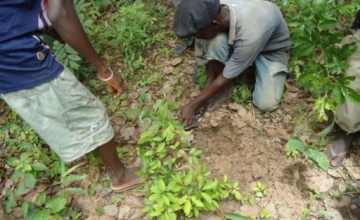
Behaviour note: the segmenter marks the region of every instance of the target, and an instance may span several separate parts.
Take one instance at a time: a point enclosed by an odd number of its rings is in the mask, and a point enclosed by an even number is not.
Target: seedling
[[[257,187],[252,188],[252,189],[255,193],[256,197],[259,197],[260,198],[267,195],[268,193],[268,191],[266,187],[263,183],[259,182],[258,182],[256,186]]]

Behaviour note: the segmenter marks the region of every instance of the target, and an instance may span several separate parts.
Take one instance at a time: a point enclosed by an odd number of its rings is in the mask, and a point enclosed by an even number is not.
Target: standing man
[[[82,55],[96,68],[99,79],[105,82],[115,93],[114,98],[119,97],[126,89],[126,85],[121,77],[113,73],[102,61],[89,42],[75,11],[72,1],[68,0],[2,0],[0,4],[0,94],[7,104],[35,129],[38,133],[57,154],[65,162],[73,161],[92,151],[96,153],[103,161],[110,177],[112,190],[123,191],[132,188],[142,182],[135,174],[136,168],[126,168],[119,160],[113,139],[114,133],[107,115],[106,111],[101,102],[84,87],[69,70],[56,60],[48,46],[38,37],[41,33],[53,27],[52,36],[56,36],[72,47]]]
[[[174,31],[180,38],[196,37],[195,46],[195,55],[198,64],[207,64],[208,74],[205,87],[201,94],[181,108],[180,121],[185,125],[192,125],[195,113],[205,105],[210,106],[221,102],[229,89],[234,78],[238,76],[248,67],[255,63],[256,71],[256,82],[253,94],[253,102],[260,111],[266,112],[275,110],[279,105],[283,92],[288,70],[287,66],[292,45],[288,28],[279,8],[271,2],[260,0],[221,0],[196,0],[182,0],[176,11],[174,22]]]

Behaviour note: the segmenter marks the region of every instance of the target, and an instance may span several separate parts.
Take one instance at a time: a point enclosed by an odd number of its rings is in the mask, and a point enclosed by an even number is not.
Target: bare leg
[[[213,111],[229,98],[229,95],[231,91],[232,83],[231,81],[222,91],[221,91],[213,98],[210,100],[208,102],[207,110],[211,112]],[[205,87],[206,89],[221,73],[222,75],[225,66],[224,64],[220,62],[215,60],[211,60],[208,64],[208,75]]]
[[[126,168],[119,158],[116,149],[114,140],[112,138],[112,140],[105,144],[95,149],[95,154],[99,156],[102,160],[108,173],[113,188],[120,187],[123,185],[127,185],[131,184],[136,185],[140,183],[141,182],[139,177],[135,174],[136,171],[140,169],[141,168]]]
[[[220,62],[215,60],[212,60],[208,62],[207,67],[207,77],[205,87],[206,88],[222,73],[225,66],[225,65]]]

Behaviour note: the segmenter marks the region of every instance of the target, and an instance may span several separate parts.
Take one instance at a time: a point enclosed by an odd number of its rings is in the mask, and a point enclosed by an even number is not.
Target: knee
[[[254,105],[262,112],[271,112],[275,110],[279,107],[280,103],[278,101],[274,100],[258,100],[254,99]]]

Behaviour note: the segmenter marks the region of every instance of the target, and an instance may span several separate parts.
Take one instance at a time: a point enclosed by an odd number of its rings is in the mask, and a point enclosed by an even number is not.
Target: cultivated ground
[[[213,176],[220,178],[226,173],[230,181],[238,181],[244,198],[247,194],[254,199],[254,206],[232,200],[227,200],[222,203],[223,212],[236,213],[247,216],[255,216],[260,220],[260,212],[265,211],[271,215],[270,219],[288,220],[305,219],[351,219],[347,206],[351,199],[359,197],[358,190],[360,175],[359,161],[360,156],[356,150],[352,151],[344,162],[345,166],[337,171],[331,170],[325,172],[304,158],[286,157],[287,141],[294,135],[305,141],[320,139],[316,133],[325,128],[327,124],[317,124],[315,116],[311,114],[312,100],[297,87],[293,79],[289,77],[282,105],[274,113],[262,114],[254,108],[250,100],[239,104],[229,100],[214,112],[205,114],[200,123],[200,127],[192,131],[188,137],[194,145],[202,149],[203,153],[200,159],[208,165],[209,169],[213,171]],[[159,54],[155,49],[153,53],[149,53],[148,75],[155,77],[154,81],[144,86],[134,83],[128,93],[128,100],[129,108],[138,108],[140,94],[145,90],[147,102],[153,102],[159,98],[169,101],[177,101],[183,104],[200,92],[197,85],[192,82],[192,70],[195,63],[192,49],[180,56]],[[124,194],[116,194],[109,191],[106,179],[96,168],[89,169],[89,161],[86,157],[71,165],[81,162],[87,162],[79,171],[88,175],[79,185],[86,190],[95,189],[94,195],[90,197],[87,195],[77,196],[72,199],[72,206],[83,211],[82,219],[94,220],[137,219],[148,219],[141,212],[145,191],[140,188]],[[124,156],[124,161],[128,166],[137,165],[141,163],[135,152],[136,142],[140,134],[147,126],[140,125],[138,120],[131,121],[112,115],[111,119],[116,131],[116,138],[120,146],[129,150]],[[34,201],[42,190],[50,190],[56,193],[58,187],[50,187],[51,183],[45,181],[38,183],[34,190],[24,194],[24,200]],[[258,199],[252,189],[258,182],[264,183],[268,190],[268,195]],[[4,214],[0,205],[0,219],[21,219],[21,207],[16,207],[10,215]],[[6,175],[0,178],[0,190],[11,189],[15,186]],[[202,219],[221,219],[221,212],[215,213],[202,213]],[[170,52],[180,40],[174,38],[169,40],[165,46]],[[0,111],[0,125],[4,123],[5,111]],[[335,191],[341,196],[340,200],[331,195],[330,191]],[[101,215],[97,210],[101,206],[105,213]],[[0,147],[4,148],[7,143],[1,143]],[[6,108],[2,102],[1,108]]]

